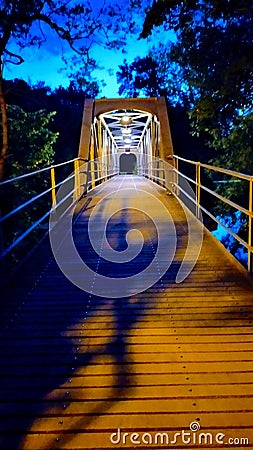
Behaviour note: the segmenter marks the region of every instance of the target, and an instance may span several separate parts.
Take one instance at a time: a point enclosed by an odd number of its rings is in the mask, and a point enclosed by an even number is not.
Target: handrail
[[[178,156],[177,155],[173,155],[173,158],[178,160],[197,166],[195,165],[199,165],[204,168],[212,170],[218,172],[228,175],[238,177],[236,178],[244,179],[248,181],[252,180],[253,182],[253,176],[238,172],[234,171],[229,169],[221,168],[217,166],[210,165],[203,163],[191,160],[186,159]]]
[[[51,187],[47,189],[41,193],[33,197],[24,203],[20,205],[13,210],[8,213],[4,216],[0,217],[0,223],[1,223],[8,219],[18,212],[19,212],[26,207],[33,203],[37,200],[41,198],[45,195],[51,192],[52,192],[52,190],[59,187],[68,180],[69,180],[75,176],[74,174],[72,175],[66,179],[54,185],[54,187]]]
[[[246,209],[247,208],[242,207],[234,202],[230,200],[225,198],[225,197],[220,195],[208,188],[204,186],[202,186],[202,189],[209,193],[233,208],[238,210],[246,215],[253,217],[253,213]]]
[[[183,195],[191,201],[194,205],[196,217],[199,219],[202,211],[223,228],[241,244],[247,249],[248,255],[248,270],[251,271],[252,267],[252,256],[253,252],[252,239],[252,231],[253,209],[252,205],[253,195],[253,176],[231,170],[218,167],[186,159],[173,154],[174,166],[158,158],[145,162],[144,167],[140,167],[140,174],[148,177],[171,190],[175,195],[179,197]],[[51,192],[52,200],[51,208],[38,219],[26,230],[11,243],[0,255],[0,259],[2,259],[39,225],[68,198],[73,197],[71,205],[75,204],[83,194],[110,177],[118,173],[115,167],[108,167],[100,160],[88,160],[80,158],[73,159],[13,178],[0,183],[0,188],[9,184],[47,171],[51,173],[51,186],[42,192],[36,195],[6,214],[6,215],[0,218],[0,223],[2,223],[41,198]],[[221,195],[208,187],[203,185],[201,179],[201,169],[205,169],[221,173],[249,183],[249,207],[248,209]],[[201,204],[201,193],[203,190],[222,202],[243,213],[248,217],[248,237],[247,242],[225,225]],[[74,162],[74,171],[62,181],[55,183],[55,170]],[[65,198],[57,201],[56,194],[56,189],[60,187],[67,181],[72,181],[71,190]],[[196,175],[194,179],[179,170],[179,161],[195,166]],[[184,188],[181,182],[181,178],[195,185],[195,195],[193,198]],[[84,171],[80,162],[87,162],[87,166]],[[168,164],[170,176],[168,181],[168,171],[166,177],[166,164]],[[80,177],[86,180],[84,184],[80,181]]]
[[[253,197],[253,176],[227,169],[225,169],[191,160],[175,155],[171,156],[171,161],[175,160],[173,165],[159,158],[154,158],[146,163],[140,171],[141,174],[159,183],[161,183],[177,197],[181,198],[185,197],[193,203],[197,219],[200,219],[201,211],[206,214],[242,245],[247,249],[248,257],[248,264],[247,262],[248,271],[252,271],[252,262],[253,248],[252,244],[253,218],[253,207],[252,203]],[[244,180],[249,182],[249,205],[248,209],[221,195],[208,187],[203,185],[201,179],[201,169],[206,169],[238,178],[234,181]],[[247,242],[236,233],[224,224],[201,204],[201,191],[204,191],[211,195],[225,204],[246,215],[248,219],[248,238]],[[179,170],[179,161],[195,166],[195,180]],[[182,183],[182,179],[195,185],[195,196],[186,191]],[[167,181],[165,173],[168,167],[173,175]],[[163,170],[163,175],[159,174]]]
[[[236,209],[249,216],[250,215],[253,219],[253,213],[241,206],[219,194],[203,185],[201,185],[201,189],[205,190],[205,191],[219,199],[219,200]],[[187,176],[182,172],[177,169],[174,169],[174,171],[188,181],[193,183],[193,184],[197,185],[197,181]],[[196,164],[200,164],[198,163],[196,162]],[[215,166],[211,166],[209,167],[213,167]],[[253,180],[253,177],[248,177],[252,178]]]
[[[72,159],[65,162],[54,165],[49,166],[41,169],[17,176],[18,177],[11,178],[7,180],[0,182],[0,187],[4,185],[6,185],[16,181],[36,175],[46,171],[49,171],[50,169],[54,169],[65,165],[73,162],[76,160],[80,159],[78,158],[74,158],[76,159]]]
[[[100,174],[103,164],[98,160],[93,161],[78,157],[58,164],[56,164],[15,177],[0,183],[0,188],[4,187],[12,183],[22,181],[27,178],[30,178],[39,174],[46,172],[50,173],[51,186],[40,193],[34,196],[0,218],[0,224],[26,208],[51,192],[51,196],[52,200],[50,209],[46,212],[10,243],[7,248],[3,249],[0,255],[0,260],[4,259],[8,254],[34,230],[53,212],[58,213],[58,207],[62,205],[67,200],[72,197],[72,202],[64,211],[64,213],[68,211],[70,207],[75,205],[77,201],[81,198],[84,192],[89,190],[99,183],[116,174],[115,170],[112,171],[106,167],[104,167],[105,173],[102,177]],[[70,164],[74,162],[74,168],[73,173],[67,176],[63,181],[55,182],[55,171],[59,168]],[[62,199],[57,199],[56,194],[56,189],[61,187],[63,184],[74,179],[69,192]],[[81,163],[90,163],[84,171]],[[84,184],[81,184],[81,174],[85,179]]]
[[[173,169],[177,176],[179,175],[191,182],[195,185],[196,193],[196,202],[197,208],[206,214],[214,221],[229,233],[236,240],[247,249],[248,256],[247,267],[249,272],[252,272],[252,259],[253,255],[252,236],[252,229],[253,209],[252,205],[253,195],[253,176],[227,169],[191,160],[175,155],[173,155],[173,158],[176,162],[176,167]],[[201,168],[220,173],[236,178],[237,179],[232,181],[238,181],[243,180],[249,182],[249,188],[248,209],[229,199],[209,188],[203,185],[201,181]],[[220,221],[209,211],[201,205],[201,189],[224,203],[248,216],[248,237],[247,242]],[[187,176],[178,169],[179,161],[181,161],[189,164],[195,166],[196,174],[196,178],[194,180]]]

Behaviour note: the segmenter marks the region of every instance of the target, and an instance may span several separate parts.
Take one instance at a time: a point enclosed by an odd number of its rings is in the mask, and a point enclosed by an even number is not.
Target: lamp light
[[[132,119],[129,115],[125,114],[125,115],[121,117],[120,122],[121,125],[130,125],[132,123]]]
[[[131,132],[131,128],[128,128],[126,127],[121,129],[123,135],[130,135],[132,131]]]

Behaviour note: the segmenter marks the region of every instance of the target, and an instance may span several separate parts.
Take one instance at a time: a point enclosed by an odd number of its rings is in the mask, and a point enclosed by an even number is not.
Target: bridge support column
[[[91,138],[91,129],[93,120],[94,100],[86,100],[85,102],[83,116],[81,132],[80,143],[79,148],[79,152],[78,157],[87,160],[89,159],[90,140]]]

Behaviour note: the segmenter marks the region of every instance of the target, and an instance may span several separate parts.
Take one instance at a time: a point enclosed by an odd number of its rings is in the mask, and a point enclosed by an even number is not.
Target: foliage
[[[19,54],[13,54],[8,48],[14,41],[22,53],[23,48],[29,46],[36,46],[40,48],[48,39],[52,40],[54,32],[62,41],[66,41],[71,48],[79,55],[89,57],[89,51],[94,41],[98,42],[110,48],[118,45],[122,46],[124,42],[123,36],[127,29],[120,6],[108,1],[103,2],[102,5],[94,5],[94,2],[86,1],[85,3],[77,0],[70,1],[66,0],[30,0],[25,2],[22,0],[15,1],[9,0],[3,0],[0,10],[0,22],[1,26],[0,33],[1,40],[0,51],[0,56],[4,55],[6,59],[16,62],[22,62],[22,56]],[[122,18],[122,22],[125,26],[120,25],[119,20],[114,20],[116,16]]]
[[[251,0],[172,0],[168,1],[156,0],[147,11],[144,22],[141,37],[145,38],[152,34],[153,29],[162,25],[168,30],[173,29],[177,38],[175,42],[160,44],[159,52],[153,51],[156,61],[165,56],[173,69],[175,66],[180,78],[174,77],[176,86],[184,86],[182,97],[178,89],[179,98],[187,106],[191,123],[191,129],[193,136],[205,139],[213,154],[210,160],[212,164],[250,174],[253,173],[253,49],[253,4]],[[219,176],[220,181],[215,180],[215,176],[210,177],[216,184],[218,193],[248,208],[248,183],[242,181],[234,182],[228,177]],[[213,208],[213,212],[228,220],[235,226],[237,224],[243,237],[247,240],[247,220],[239,221],[235,212],[229,207],[225,207],[217,201]],[[233,243],[233,253],[237,247],[237,243]],[[228,238],[223,241],[228,244]]]
[[[101,2],[73,0],[30,0],[26,3],[22,0],[2,0],[0,7],[0,59],[3,64],[9,63],[20,64],[24,62],[23,53],[24,48],[35,46],[39,49],[48,42],[61,53],[71,80],[75,79],[75,71],[79,72],[77,79],[82,82],[84,76],[87,83],[93,70],[99,66],[92,56],[92,48],[97,47],[101,49],[115,49],[123,51],[127,43],[126,37],[129,33],[136,33],[140,28],[136,19],[139,15],[141,2],[145,4],[147,0],[131,0],[127,2],[116,3],[112,0],[105,0]]]
[[[211,146],[221,154],[222,161],[238,170],[252,170],[252,165],[248,166],[246,162],[252,159],[252,136],[253,66],[252,56],[253,52],[253,5],[251,0],[233,1],[224,0],[186,1],[172,0],[168,2],[157,0],[147,12],[141,37],[146,37],[152,32],[152,28],[165,22],[167,26],[173,28],[177,35],[177,41],[171,44],[167,57],[171,63],[179,65],[182,81],[187,87],[189,102],[191,106],[190,113],[193,133],[205,136]]]
[[[28,85],[25,81],[16,79],[11,81],[5,81],[4,86],[8,105],[18,105],[26,111],[35,112],[40,109],[45,110],[48,114],[52,111],[58,111],[53,118],[48,124],[48,128],[53,132],[59,132],[59,135],[54,145],[55,154],[54,159],[56,163],[65,161],[73,158],[77,156],[80,137],[81,124],[83,111],[83,107],[85,98],[94,98],[98,91],[98,87],[92,83],[88,84],[86,88],[78,86],[76,82],[71,82],[67,88],[59,87],[53,91],[42,83],[32,86]]]
[[[10,140],[9,144],[10,152],[7,164],[7,173],[11,178],[40,169],[53,163],[54,157],[54,145],[59,134],[54,132],[49,129],[49,125],[55,115],[55,112],[48,113],[43,110],[28,112],[16,105],[9,105],[8,110],[9,118]],[[10,185],[3,186],[0,193],[1,209],[3,215],[50,187],[50,180],[48,176],[43,173],[15,182]],[[2,230],[6,247],[26,230],[48,210],[50,209],[51,203],[50,195],[48,194],[21,211],[12,218],[4,222]],[[12,253],[9,262],[12,268],[13,263],[18,262],[36,242],[41,235],[42,230],[38,229],[17,247],[17,251]]]
[[[47,113],[43,110],[39,110],[34,112],[27,112],[18,106],[12,105],[8,107],[9,117],[10,139],[9,144],[10,152],[9,163],[12,167],[11,171],[13,176],[17,176],[25,172],[34,171],[49,165],[53,162],[54,156],[54,152],[53,145],[56,141],[58,134],[49,130],[48,126],[53,117],[55,116],[56,112]]]
[[[129,64],[125,58],[123,64],[119,66],[119,70],[117,73],[117,81],[119,85],[119,95],[123,94],[129,97],[140,97],[138,96],[157,97],[162,96],[167,98],[170,104],[175,106],[178,105],[185,107],[189,104],[189,93],[186,94],[185,84],[182,79],[180,66],[170,60],[170,43],[165,47],[162,42],[153,48],[144,58],[136,57],[133,62]]]
[[[117,81],[121,84],[119,88],[119,94],[125,94],[130,97],[138,97],[141,93],[141,95],[153,97],[165,95],[166,91],[164,84],[165,80],[158,62],[149,55],[143,58],[137,57],[129,66],[125,58],[123,65],[119,66],[120,71],[117,72]]]
[[[88,81],[92,70],[96,67],[96,62],[90,55],[91,48],[95,45],[105,48],[122,48],[126,43],[125,37],[128,31],[135,31],[135,22],[131,18],[131,7],[136,8],[138,2],[133,1],[129,7],[125,8],[109,0],[105,0],[102,4],[88,1],[84,2],[76,0],[30,0],[25,2],[21,0],[2,0],[0,7],[0,106],[2,118],[2,148],[0,158],[0,180],[4,175],[4,166],[8,151],[8,125],[5,95],[3,88],[3,68],[6,63],[20,64],[24,62],[22,50],[27,47],[35,46],[39,48],[49,40],[54,47],[60,47],[70,74],[70,80],[87,91],[90,86],[92,92],[97,89],[98,85],[95,79]],[[68,57],[66,57],[66,50],[68,50]],[[73,75],[77,70],[77,76]],[[73,52],[75,56],[71,59]]]

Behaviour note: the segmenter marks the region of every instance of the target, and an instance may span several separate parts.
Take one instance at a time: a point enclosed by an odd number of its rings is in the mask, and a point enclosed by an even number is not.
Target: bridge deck
[[[51,257],[32,288],[23,297],[22,302],[3,327],[0,342],[2,353],[0,379],[1,450],[69,449],[144,448],[205,448],[213,440],[212,448],[228,448],[236,437],[236,449],[252,447],[253,410],[252,321],[252,287],[229,257],[209,234],[205,233],[202,249],[195,268],[183,283],[175,284],[175,272],[184,253],[187,240],[185,216],[177,200],[149,181],[135,177],[127,176],[115,178],[91,192],[89,205],[82,210],[75,225],[76,233],[80,234],[96,204],[104,195],[123,187],[147,188],[169,208],[177,230],[178,244],[173,267],[161,280],[145,292],[129,297],[117,299],[96,297],[77,288],[67,280]],[[165,432],[170,438],[169,444],[162,443],[158,432]],[[191,423],[200,424],[201,430],[195,433],[189,429]],[[152,228],[147,227],[147,238],[153,241]],[[129,207],[129,200],[125,197],[120,206]],[[28,273],[23,285],[28,285],[32,273]],[[191,435],[173,437],[183,430]],[[120,437],[116,434],[111,442],[110,435],[121,429]],[[116,232],[111,238],[116,242],[120,234]],[[199,441],[201,432],[210,434]],[[241,438],[249,438],[249,445],[245,445]],[[217,437],[225,443],[215,441],[218,433],[226,435]],[[133,216],[129,215],[130,226],[134,221]],[[101,229],[99,217],[96,226]],[[80,248],[86,243],[80,241]],[[131,436],[134,431],[140,435]]]

